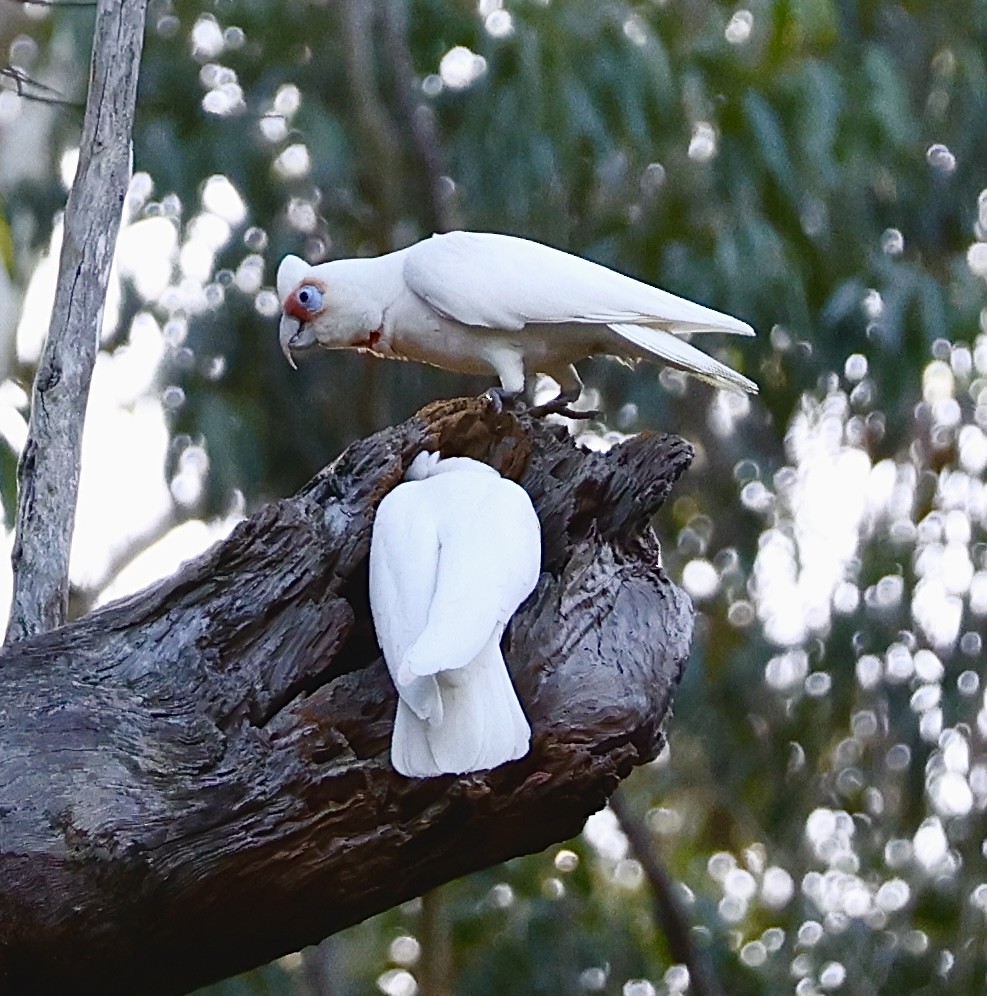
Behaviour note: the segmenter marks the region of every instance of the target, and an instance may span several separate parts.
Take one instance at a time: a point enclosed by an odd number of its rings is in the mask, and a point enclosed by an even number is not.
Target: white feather
[[[491,768],[526,755],[530,741],[530,727],[525,717],[501,655],[498,639],[492,638],[478,656],[461,670],[445,673],[436,680],[443,706],[442,721],[423,721],[400,697],[392,736],[391,757],[395,770],[409,777],[432,777],[449,773],[459,774]]]
[[[514,691],[499,646],[506,623],[537,583],[541,555],[540,528],[526,492],[485,465],[463,457],[445,460],[420,454],[409,468],[408,479],[382,500],[374,523],[370,555],[370,602],[379,642],[400,698],[390,750],[395,770],[412,777],[482,770],[522,756],[528,749],[530,730]]]
[[[297,256],[286,255],[279,266],[276,281],[279,299],[283,302],[293,290],[297,288],[304,278],[312,268],[306,261]]]
[[[451,232],[420,242],[405,252],[404,275],[410,289],[444,316],[468,325],[515,332],[530,324],[590,324],[629,323],[655,325],[674,332],[715,331],[754,335],[746,323],[642,282],[598,264],[530,240],[490,233]]]
[[[661,329],[638,325],[614,323],[609,326],[616,333],[641,350],[643,354],[660,357],[670,364],[718,387],[757,393],[757,384],[683,340]]]

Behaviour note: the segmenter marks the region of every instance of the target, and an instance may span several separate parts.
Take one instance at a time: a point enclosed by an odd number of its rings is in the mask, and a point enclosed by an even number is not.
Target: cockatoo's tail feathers
[[[667,322],[640,322],[643,327],[651,326],[663,329],[677,335],[712,332],[734,334],[752,338],[757,334],[750,325],[738,319],[704,308],[719,319],[716,324],[708,321],[704,322],[675,321]]]
[[[434,777],[444,773],[437,766],[428,741],[428,724],[416,715],[404,700],[399,698],[391,742],[391,763],[395,770],[406,777]]]
[[[441,726],[430,730],[429,740],[433,755],[441,770],[459,773],[489,769],[523,756],[527,753],[530,743],[530,727],[521,708],[497,644],[491,642],[471,666],[467,680],[457,680],[453,683],[438,679],[445,706],[445,719]]]
[[[611,324],[611,329],[643,352],[663,359],[672,366],[684,371],[717,387],[741,392],[758,393],[757,384],[678,337],[662,330],[627,324]]]
[[[454,681],[442,675],[437,680],[443,711],[442,723],[421,721],[403,702],[399,702],[391,748],[392,765],[398,772],[409,777],[431,777],[447,773],[457,774],[488,769],[524,756],[529,749],[531,729],[519,703],[498,647],[492,640],[465,671],[457,674]]]

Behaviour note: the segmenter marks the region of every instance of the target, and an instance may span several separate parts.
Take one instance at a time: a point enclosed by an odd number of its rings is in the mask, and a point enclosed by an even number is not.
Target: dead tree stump
[[[634,766],[655,757],[663,742],[663,723],[690,644],[693,616],[690,600],[664,575],[650,519],[691,459],[691,446],[674,437],[643,433],[602,454],[582,450],[562,428],[508,414],[495,415],[482,399],[434,404],[404,424],[355,443],[295,496],[264,507],[211,550],[159,584],[49,633],[17,643],[0,654],[0,993],[179,993],[269,961],[458,876],[573,836]],[[409,780],[391,770],[387,752],[396,699],[375,641],[367,597],[367,555],[375,506],[422,447],[484,460],[528,489],[543,525],[543,571],[538,587],[516,616],[505,637],[505,653],[534,734],[529,756],[487,773]]]

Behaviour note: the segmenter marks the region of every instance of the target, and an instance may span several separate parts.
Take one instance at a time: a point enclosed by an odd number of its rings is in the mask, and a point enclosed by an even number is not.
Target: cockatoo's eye
[[[313,285],[305,284],[300,287],[295,295],[298,302],[308,313],[313,314],[321,310],[323,301],[322,291]]]

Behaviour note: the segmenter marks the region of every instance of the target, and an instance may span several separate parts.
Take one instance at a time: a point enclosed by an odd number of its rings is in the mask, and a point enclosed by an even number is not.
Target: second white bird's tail
[[[501,653],[497,633],[468,665],[462,668],[419,679],[437,683],[442,706],[440,720],[420,718],[400,699],[390,748],[392,763],[396,771],[409,777],[429,777],[447,773],[459,774],[491,768],[526,755],[530,741],[530,727],[522,710]]]

